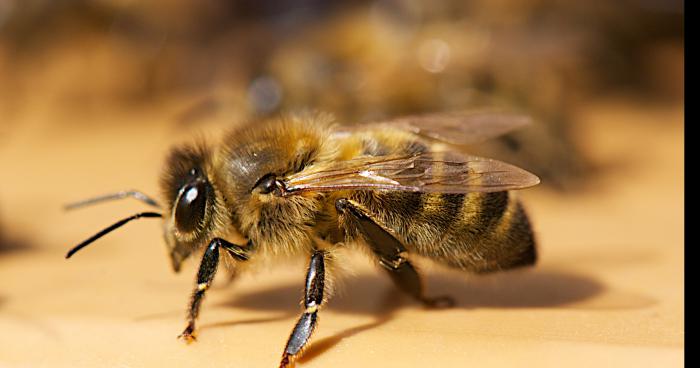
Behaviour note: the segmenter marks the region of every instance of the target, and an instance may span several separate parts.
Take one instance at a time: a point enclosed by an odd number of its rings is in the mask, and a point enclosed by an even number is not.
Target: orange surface
[[[426,311],[394,290],[387,277],[363,259],[351,256],[347,267],[353,270],[322,314],[319,329],[298,367],[380,366],[385,367],[484,367],[521,366],[560,367],[681,366],[684,360],[683,259],[683,116],[680,109],[657,109],[619,104],[594,104],[583,111],[580,138],[605,171],[579,192],[558,195],[541,186],[522,193],[540,239],[541,262],[533,269],[477,278],[429,266],[428,289],[431,294],[451,294],[459,301],[456,308],[438,311]],[[64,214],[61,204],[93,195],[132,187],[157,195],[157,180],[167,147],[191,133],[176,134],[168,122],[173,116],[167,108],[149,112],[85,117],[72,124],[54,125],[51,114],[24,114],[0,141],[0,166],[3,170],[0,192],[0,216],[8,245],[16,250],[0,252],[0,331],[0,366],[90,367],[95,366],[126,367],[160,366],[177,367],[276,367],[285,341],[297,317],[303,279],[303,264],[273,266],[228,285],[220,276],[204,304],[198,341],[188,346],[175,338],[184,327],[184,310],[194,282],[196,262],[188,263],[181,274],[172,274],[157,221],[144,220],[112,234],[69,261],[62,259],[67,248],[112,222],[144,207],[130,200]]]

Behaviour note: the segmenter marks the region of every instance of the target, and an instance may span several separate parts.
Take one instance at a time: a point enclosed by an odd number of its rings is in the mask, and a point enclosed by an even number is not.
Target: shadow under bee
[[[589,276],[552,269],[535,269],[488,275],[466,280],[443,273],[434,274],[426,278],[429,295],[451,295],[457,303],[453,308],[471,309],[476,308],[586,308],[588,303],[581,303],[603,294],[611,294],[602,283]],[[376,316],[374,320],[342,331],[333,335],[313,341],[298,362],[303,363],[309,361],[331,349],[344,339],[378,327],[396,318],[396,313],[403,308],[421,308],[420,306],[391,286],[388,280],[377,280],[383,275],[365,274],[343,280],[343,284],[337,295],[328,303],[328,309],[338,312]],[[277,317],[267,318],[260,322],[266,322],[290,317],[294,311],[289,307],[298,304],[301,284],[290,283],[271,288],[238,295],[232,300],[220,305],[260,311],[264,310],[282,312]],[[595,309],[619,308],[626,309],[642,308],[653,304],[652,300],[643,297],[627,298],[603,298],[604,303],[611,300],[617,305],[602,306],[593,304]],[[205,328],[219,327],[248,322],[248,321],[211,324]],[[440,313],[430,309],[427,313]]]
[[[535,269],[526,271],[519,271],[481,276],[466,280],[443,274],[434,274],[426,278],[428,295],[449,295],[456,300],[455,308],[542,308],[564,306],[588,299],[604,291],[605,287],[599,282],[588,276],[572,274],[557,270]],[[367,274],[348,278],[344,280],[337,296],[329,302],[328,309],[345,313],[375,315],[389,312],[399,307],[419,307],[411,299],[395,291],[386,280],[386,287],[375,286],[383,284],[376,279],[384,275]],[[301,294],[301,285],[296,282],[240,295],[223,305],[253,310],[288,311],[290,306],[297,305]]]
[[[652,305],[656,302],[648,297],[612,290],[591,276],[550,268],[541,268],[493,274],[466,279],[450,272],[435,273],[425,278],[429,295],[450,295],[457,303],[450,309],[499,308],[562,308],[599,310],[612,309],[639,309]],[[343,313],[374,316],[373,320],[341,331],[330,336],[312,341],[298,362],[303,363],[310,361],[336,346],[342,340],[381,326],[397,317],[396,313],[405,308],[413,309],[422,307],[393,287],[389,281],[381,278],[382,274],[364,274],[345,278],[335,297],[330,300],[327,309]],[[221,321],[203,325],[201,329],[216,328],[227,328],[234,325],[266,323],[292,318],[297,312],[295,307],[301,295],[301,284],[293,282],[269,288],[235,295],[232,300],[218,304],[219,307],[231,307],[259,311],[277,312],[273,316],[243,320]],[[426,313],[440,313],[440,310],[426,310]]]

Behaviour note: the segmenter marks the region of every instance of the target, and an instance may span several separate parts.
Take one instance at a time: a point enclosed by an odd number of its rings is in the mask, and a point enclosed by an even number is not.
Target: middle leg
[[[320,250],[315,250],[312,256],[307,273],[305,288],[304,304],[305,310],[297,322],[285,347],[280,366],[280,368],[285,368],[295,359],[307,343],[313,332],[317,323],[317,312],[323,301],[325,284],[325,252]]]

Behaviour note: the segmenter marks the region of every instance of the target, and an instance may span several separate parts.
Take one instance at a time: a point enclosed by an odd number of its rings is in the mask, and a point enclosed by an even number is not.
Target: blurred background
[[[488,146],[510,161],[525,166],[545,178],[544,184],[565,189],[593,169],[575,136],[578,112],[590,98],[623,96],[648,103],[677,104],[683,100],[683,8],[680,0],[654,0],[592,1],[581,4],[555,0],[441,1],[429,3],[412,0],[358,1],[275,1],[171,0],[160,2],[125,0],[4,0],[0,6],[0,92],[3,135],[38,106],[50,111],[55,124],[108,124],[99,118],[109,113],[168,107],[176,110],[168,122],[181,131],[215,121],[222,124],[306,107],[333,112],[341,122],[365,121],[407,114],[495,106],[521,110],[539,122],[534,128],[505,138]]]
[[[514,163],[542,177],[542,186],[524,194],[541,238],[544,270],[572,270],[574,260],[618,259],[616,265],[632,260],[634,273],[617,273],[595,261],[576,270],[594,280],[583,293],[554,304],[592,303],[643,311],[626,321],[636,326],[651,313],[672,315],[641,332],[622,332],[627,325],[605,329],[615,342],[641,341],[667,348],[682,345],[683,114],[684,100],[684,4],[679,0],[562,1],[550,0],[417,1],[225,0],[0,0],[0,162],[4,170],[0,193],[0,270],[4,278],[46,291],[57,306],[39,298],[31,309],[23,303],[37,295],[18,285],[0,287],[0,322],[18,329],[30,320],[40,332],[21,335],[18,341],[55,341],[48,361],[75,362],[57,340],[77,322],[75,304],[101,314],[76,291],[63,299],[52,279],[74,284],[100,273],[90,288],[99,290],[96,304],[125,303],[112,289],[141,298],[155,287],[172,291],[175,302],[164,308],[154,295],[152,313],[185,304],[195,265],[172,282],[158,231],[145,224],[107,240],[88,263],[71,270],[60,261],[63,249],[139,206],[132,203],[105,205],[105,209],[66,215],[59,210],[64,203],[101,193],[137,187],[153,194],[168,146],[202,135],[216,139],[218,132],[238,122],[300,109],[328,110],[342,123],[362,122],[409,114],[494,107],[522,112],[534,118],[532,127],[472,148],[475,153]],[[553,277],[543,298],[570,293],[578,287]],[[647,295],[642,290],[651,269],[668,295]],[[27,364],[29,357],[18,348],[6,363]],[[111,361],[140,365],[149,355],[135,355],[134,361],[121,355]],[[140,265],[131,280],[120,269],[125,263]],[[81,361],[88,367],[111,353],[96,347],[96,360]],[[621,353],[621,364],[649,356]],[[167,321],[163,329],[176,335],[180,322]],[[131,290],[145,276],[152,289]],[[117,326],[95,323],[94,328],[106,334]],[[132,304],[122,314],[126,320],[139,313]],[[274,355],[288,333],[283,326]],[[580,327],[559,336],[579,336]],[[322,356],[306,364],[326,364]],[[662,305],[662,309],[649,312],[648,305]],[[600,325],[620,315],[606,315]],[[591,326],[588,314],[579,321]],[[590,332],[591,340],[606,333]],[[116,317],[107,310],[99,317]]]

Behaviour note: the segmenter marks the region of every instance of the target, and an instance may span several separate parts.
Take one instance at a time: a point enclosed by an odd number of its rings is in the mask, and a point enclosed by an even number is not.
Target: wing
[[[479,143],[504,134],[524,126],[530,123],[530,117],[513,113],[493,111],[483,111],[481,112],[464,112],[442,113],[401,117],[391,120],[368,123],[340,128],[338,132],[341,135],[364,129],[398,129],[410,132],[423,137],[438,140],[457,145],[465,145]]]
[[[386,156],[358,158],[309,168],[284,179],[285,195],[291,195],[308,191],[373,190],[455,193],[480,192],[494,192],[526,188],[540,183],[538,177],[520,168],[495,160],[475,156],[461,155],[449,152],[430,152],[412,156]]]

